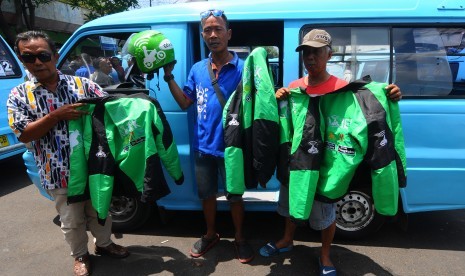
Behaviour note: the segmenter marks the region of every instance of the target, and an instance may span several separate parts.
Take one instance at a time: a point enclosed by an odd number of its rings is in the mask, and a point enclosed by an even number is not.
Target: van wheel
[[[110,208],[110,213],[112,217],[113,224],[112,225],[112,230],[115,232],[124,232],[131,231],[137,229],[147,222],[147,221],[151,215],[153,209],[151,205],[146,203],[142,203],[138,198],[134,197],[114,196],[111,203]]]
[[[375,210],[373,201],[371,194],[360,191],[349,191],[343,198],[336,203],[336,235],[341,238],[348,239],[358,239],[375,232],[382,226],[385,221],[385,217],[379,214]]]

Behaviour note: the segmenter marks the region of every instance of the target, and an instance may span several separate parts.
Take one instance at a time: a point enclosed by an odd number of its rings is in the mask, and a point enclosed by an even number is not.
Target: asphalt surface
[[[261,257],[258,253],[259,248],[268,242],[275,240],[282,234],[283,221],[276,213],[250,212],[246,214],[245,225],[246,235],[256,252],[255,259],[249,264],[240,264],[235,255],[233,244],[233,226],[228,212],[219,212],[217,224],[222,240],[202,258],[194,259],[189,256],[189,249],[202,233],[204,228],[202,212],[192,211],[169,211],[161,221],[156,215],[142,228],[135,232],[114,234],[114,241],[129,248],[131,254],[128,258],[120,260],[92,255],[93,275],[298,275],[318,275],[319,233],[303,226],[297,230],[294,249],[290,252],[269,258]],[[383,226],[378,233],[358,241],[335,240],[332,252],[332,259],[338,270],[338,275],[465,275],[465,209],[456,211],[444,211],[409,215],[409,227],[405,232],[395,223],[389,223]],[[56,213],[53,203],[42,197],[28,179],[20,158],[13,158],[0,162],[0,216],[2,220],[0,224],[0,275],[72,275],[73,260],[69,255],[69,249],[56,222]],[[89,251],[93,253],[92,237],[89,232]]]

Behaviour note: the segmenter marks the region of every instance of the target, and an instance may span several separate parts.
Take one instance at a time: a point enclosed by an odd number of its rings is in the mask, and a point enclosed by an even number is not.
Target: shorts
[[[309,219],[309,223],[311,228],[315,230],[322,230],[328,228],[335,221],[336,217],[336,208],[334,203],[327,203],[316,200],[314,200],[311,211]],[[286,217],[290,217],[289,212],[289,190],[287,186],[281,185],[280,189],[277,212],[282,216]]]
[[[195,150],[195,173],[198,193],[198,197],[202,200],[204,200],[214,196],[216,197],[218,193],[218,183],[220,180],[225,191],[226,191],[225,184],[225,170],[224,159],[225,158],[202,153]],[[242,201],[242,196],[231,196],[228,200],[231,202],[237,202]]]

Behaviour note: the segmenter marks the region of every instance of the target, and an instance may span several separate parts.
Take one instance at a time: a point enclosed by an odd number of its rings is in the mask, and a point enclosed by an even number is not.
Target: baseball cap
[[[318,29],[313,29],[304,36],[302,43],[296,48],[296,52],[300,51],[306,46],[314,47],[318,48],[322,47],[327,46],[331,47],[332,40],[330,35],[324,30]]]

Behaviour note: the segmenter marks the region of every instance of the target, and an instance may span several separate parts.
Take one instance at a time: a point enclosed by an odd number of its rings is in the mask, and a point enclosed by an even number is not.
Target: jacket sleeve
[[[398,176],[399,187],[406,187],[407,183],[407,170],[406,159],[405,144],[402,125],[401,121],[399,105],[398,102],[394,102],[390,100],[388,101],[389,107],[389,111],[390,109],[389,115],[391,123],[391,127],[394,137],[394,144],[396,152],[396,164],[397,168]]]
[[[258,183],[263,187],[266,187],[266,183],[271,179],[275,171],[277,161],[276,157],[279,147],[279,137],[275,134],[279,133],[279,119],[277,102],[275,96],[274,83],[271,70],[268,63],[267,53],[264,48],[260,47],[253,50],[251,54],[253,58],[253,83],[254,89],[253,126],[253,165]]]
[[[70,174],[68,184],[68,203],[83,201],[89,199],[88,186],[88,159],[90,146],[92,142],[92,113],[95,105],[89,104],[77,108],[82,111],[86,111],[88,115],[84,115],[75,120],[70,120],[68,126],[70,146],[70,156],[69,160],[70,166]]]
[[[319,176],[321,154],[323,150],[322,138],[320,128],[319,97],[310,98],[305,92],[301,93],[299,87],[295,90],[291,90],[290,99],[293,103],[291,112],[292,116],[292,120],[295,132],[292,138],[291,155],[289,164],[290,168],[289,185],[289,211],[290,217],[293,221],[298,222],[306,221],[309,218],[314,199]]]
[[[366,158],[371,167],[372,189],[373,198],[377,212],[383,215],[396,215],[398,208],[399,184],[396,156],[398,156],[395,145],[396,139],[391,119],[392,116],[400,116],[398,109],[390,110],[391,102],[386,96],[385,84],[381,83],[371,82],[365,86],[376,98],[378,102],[373,101],[373,106],[370,113],[366,112],[367,125],[369,137],[369,145]]]
[[[175,181],[178,185],[182,184],[184,180],[184,176],[181,167],[179,158],[179,154],[173,136],[170,126],[162,109],[158,101],[154,99],[151,100],[155,106],[156,110],[155,127],[159,130],[160,134],[155,137],[157,149],[161,160],[164,166],[169,174]]]
[[[223,123],[225,147],[224,158],[225,163],[226,185],[226,195],[228,198],[232,195],[243,195],[245,190],[244,161],[243,138],[243,117],[241,116],[242,112],[242,82],[240,82],[236,90],[229,98],[223,110]]]
[[[291,120],[291,114],[289,111],[289,100],[287,99],[285,100],[281,100],[278,102],[279,108],[279,145],[277,157],[277,167],[276,174],[278,181],[280,181],[281,185],[289,186],[289,165],[291,144],[292,136],[291,134],[293,131]]]

